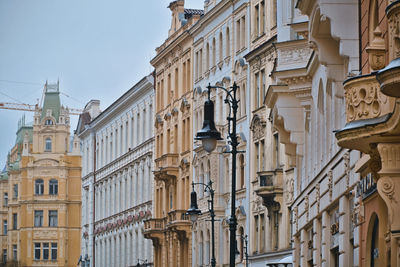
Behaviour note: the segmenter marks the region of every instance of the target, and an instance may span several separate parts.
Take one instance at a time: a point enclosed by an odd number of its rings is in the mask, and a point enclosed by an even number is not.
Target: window
[[[2,262],[5,263],[7,262],[7,249],[3,249],[3,253]]]
[[[53,121],[50,119],[46,119],[45,124],[46,125],[53,125]]]
[[[35,194],[38,195],[43,195],[44,193],[44,181],[42,179],[39,179],[35,180]]]
[[[208,71],[210,67],[210,47],[209,43],[207,43],[206,48],[206,70]]]
[[[43,260],[48,260],[49,258],[49,243],[44,243],[42,244],[43,246],[43,250],[42,248],[43,254]]]
[[[52,141],[50,137],[47,137],[45,140],[45,151],[47,152],[51,152],[52,150]]]
[[[57,243],[51,243],[51,260],[57,260]]]
[[[13,246],[13,260],[15,260],[16,262],[17,258],[17,246],[15,243]]]
[[[41,256],[41,244],[39,243],[34,243],[34,260],[40,260]]]
[[[49,182],[49,194],[52,195],[57,195],[58,193],[58,181],[55,179],[51,179]]]
[[[17,199],[18,197],[18,184],[14,184],[13,187],[13,199]]]
[[[37,227],[42,227],[43,225],[43,210],[35,210],[34,213],[34,226]]]
[[[57,210],[49,210],[49,226],[52,227],[56,227],[58,224],[58,214]]]
[[[17,230],[18,224],[17,225],[17,220],[18,218],[17,213],[13,213],[13,230]]]
[[[219,37],[219,62],[222,62],[223,58],[223,37],[222,32],[220,32]]]
[[[240,171],[240,182],[239,184],[240,188],[244,188],[245,182],[245,169],[244,156],[242,153],[239,157]]]
[[[6,235],[7,235],[8,229],[7,230],[8,226],[7,220],[3,220],[3,234]]]
[[[230,32],[228,27],[226,30],[226,56],[227,58],[230,54]]]
[[[3,205],[4,207],[8,206],[8,193],[4,193],[3,196]]]
[[[215,38],[213,38],[212,45],[212,66],[213,68],[216,64],[216,42]]]

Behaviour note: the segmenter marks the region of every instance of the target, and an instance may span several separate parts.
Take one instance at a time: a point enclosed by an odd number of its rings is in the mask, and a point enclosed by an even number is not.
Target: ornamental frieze
[[[344,84],[346,104],[346,110],[347,122],[348,122],[379,117],[389,113],[393,110],[394,102],[392,98],[381,93],[378,83],[374,75],[368,75],[366,76],[361,76],[347,80]]]

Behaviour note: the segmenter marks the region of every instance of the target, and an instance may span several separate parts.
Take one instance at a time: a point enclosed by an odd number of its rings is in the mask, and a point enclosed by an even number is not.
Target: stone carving
[[[345,91],[346,107],[347,122],[349,122],[357,120],[375,118],[386,114],[391,112],[393,104],[392,103],[387,96],[381,93],[379,88],[379,84],[375,78],[375,76],[364,76],[349,81],[344,84]]]
[[[332,201],[332,197],[333,183],[333,173],[331,169],[328,173],[328,185],[329,195],[329,199],[330,203]]]
[[[400,1],[395,4],[389,5],[390,8],[386,10],[387,14],[388,22],[389,30],[388,28],[389,36],[389,61],[390,61],[396,58],[400,57]]]
[[[286,184],[287,190],[287,195],[286,193],[287,198],[287,202],[290,203],[293,201],[294,187],[294,179],[291,178],[287,180],[287,186]]]
[[[258,115],[255,115],[252,121],[250,128],[253,132],[253,139],[256,140],[261,139],[263,138],[265,134],[265,130],[266,122],[261,119]]]
[[[296,227],[296,233],[298,230],[298,208],[296,205],[293,210],[293,213],[294,223]]]
[[[317,212],[321,211],[320,210],[320,184],[318,184],[320,183],[316,184],[315,188],[316,192],[316,198]]]
[[[347,152],[343,155],[345,170],[346,187],[347,189],[349,188],[350,178],[350,172],[351,168],[350,163],[350,154],[351,153]]]
[[[307,194],[304,199],[305,203],[304,206],[305,204],[306,215],[306,219],[308,222],[309,218],[309,197]]]
[[[278,56],[279,64],[283,65],[284,64],[291,64],[300,62],[307,61],[313,50],[307,47],[302,48],[278,49]]]
[[[366,50],[369,55],[369,64],[371,69],[376,71],[377,70],[382,69],[385,65],[385,41],[382,37],[382,32],[378,25],[378,27],[374,30],[373,35],[373,39],[370,44],[371,45],[366,48]]]
[[[385,195],[388,199],[396,203],[397,203],[397,201],[394,197],[395,191],[395,186],[391,178],[385,177],[384,178],[380,178],[378,182],[378,187],[379,191]]]

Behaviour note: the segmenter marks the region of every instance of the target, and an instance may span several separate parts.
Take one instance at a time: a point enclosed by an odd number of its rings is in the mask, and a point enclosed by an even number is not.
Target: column
[[[303,228],[300,233],[300,247],[301,245],[300,253],[300,260],[301,266],[307,266],[307,249],[308,251],[307,242],[307,233],[305,229]]]
[[[322,212],[322,229],[321,234],[322,232],[321,239],[321,252],[322,258],[321,263],[321,267],[329,267],[330,265],[330,219],[329,215],[327,211]]]
[[[132,192],[134,191],[131,191],[132,185],[132,170],[130,165],[128,170],[127,177],[127,188],[128,192],[126,201],[127,203],[127,204],[126,208],[128,209],[132,207]]]
[[[320,266],[321,262],[321,256],[320,258],[321,252],[321,223],[319,219],[314,219],[313,222],[313,261],[314,265],[319,266]]]
[[[124,170],[122,178],[122,201],[121,206],[122,204],[121,210],[126,210],[126,183],[127,185],[126,180],[127,175],[126,174],[126,170]]]
[[[349,257],[352,253],[349,252],[350,248],[349,233],[350,229],[349,202],[347,196],[342,196],[339,200],[339,256],[339,265],[342,266],[349,266],[350,261]]]

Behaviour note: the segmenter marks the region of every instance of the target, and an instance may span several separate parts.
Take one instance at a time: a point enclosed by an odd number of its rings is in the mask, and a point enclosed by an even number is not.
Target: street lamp
[[[232,171],[231,204],[231,215],[229,219],[230,241],[230,267],[235,267],[236,235],[237,222],[235,213],[236,207],[236,166],[237,146],[239,145],[236,130],[237,116],[237,112],[239,100],[237,99],[236,94],[239,87],[234,81],[233,86],[226,88],[219,86],[211,86],[210,83],[207,87],[208,91],[208,98],[204,105],[204,117],[203,128],[197,132],[195,140],[201,140],[204,150],[211,152],[215,149],[217,140],[222,140],[221,135],[215,128],[214,117],[214,106],[213,102],[210,98],[211,89],[223,89],[226,93],[225,102],[230,106],[228,118],[227,116],[228,126],[228,142],[232,148],[228,153],[232,153]]]
[[[192,186],[191,199],[190,207],[187,211],[187,214],[189,214],[190,218],[193,223],[196,222],[198,217],[201,213],[202,212],[198,209],[197,200],[197,195],[195,191],[194,190],[194,185],[201,185],[205,187],[204,191],[210,193],[210,198],[212,198],[208,200],[209,205],[209,209],[211,220],[211,235],[212,249],[211,262],[211,266],[214,267],[216,266],[215,251],[215,247],[214,226],[215,222],[214,201],[214,190],[212,187],[212,181],[210,180],[208,184],[202,183],[201,182],[197,183],[192,182]]]

